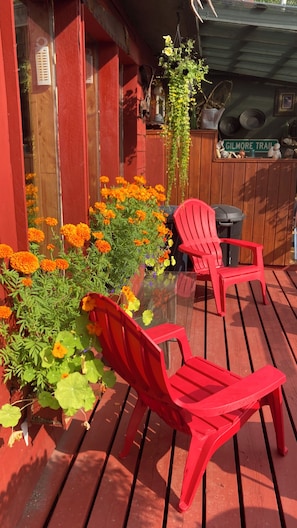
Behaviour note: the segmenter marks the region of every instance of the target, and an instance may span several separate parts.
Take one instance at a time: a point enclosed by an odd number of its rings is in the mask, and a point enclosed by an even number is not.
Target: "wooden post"
[[[68,0],[62,3],[55,0],[55,23],[56,37],[55,41],[56,47],[56,69],[58,92],[59,153],[60,157],[61,182],[64,223],[70,223],[87,222],[89,202],[87,152],[86,108],[85,93],[85,42],[84,27],[81,15],[81,2],[77,0]]]

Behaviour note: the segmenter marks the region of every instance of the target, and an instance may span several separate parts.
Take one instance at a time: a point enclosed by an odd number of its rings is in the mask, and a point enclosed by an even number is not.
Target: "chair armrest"
[[[180,351],[185,362],[191,358],[192,354],[186,333],[185,328],[179,325],[172,323],[164,323],[157,326],[149,328],[145,332],[154,343],[159,344],[163,343],[170,340],[177,340],[179,345]]]
[[[187,403],[180,400],[175,400],[176,404],[189,411],[194,411],[201,416],[218,416],[224,414],[246,407],[271,393],[286,381],[286,376],[279,370],[272,366],[268,365],[250,375],[208,397],[197,403]]]
[[[178,246],[179,251],[196,257],[205,258],[206,258],[212,255],[205,253],[198,250],[192,246],[183,243]]]
[[[225,238],[220,238],[220,242],[224,242],[225,243],[243,247],[247,248],[254,249],[260,248],[261,250],[263,249],[263,245],[258,243],[253,242],[239,239]]]

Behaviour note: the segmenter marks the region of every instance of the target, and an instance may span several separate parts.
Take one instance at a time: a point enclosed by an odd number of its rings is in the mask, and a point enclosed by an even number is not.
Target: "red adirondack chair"
[[[215,451],[236,433],[253,414],[264,405],[270,406],[275,428],[277,447],[280,454],[285,455],[287,451],[285,444],[282,405],[281,385],[285,380],[285,374],[271,366],[267,366],[244,378],[206,360],[192,355],[184,328],[175,324],[167,323],[157,326],[145,331],[116,304],[110,299],[99,294],[90,294],[96,303],[90,314],[91,321],[98,322],[102,329],[100,337],[104,356],[109,363],[137,392],[138,399],[129,422],[121,457],[128,455],[141,420],[147,408],[156,412],[170,427],[190,435],[191,439],[185,468],[179,505],[179,511],[186,511],[191,504],[208,462]],[[183,364],[172,377],[167,376],[163,353],[158,344],[176,338],[180,348]]]
[[[264,273],[263,254],[263,246],[260,244],[237,239],[219,238],[217,234],[215,215],[214,209],[201,200],[195,199],[188,199],[179,206],[174,214],[174,221],[182,242],[179,246],[179,250],[189,255],[192,261],[194,270],[197,274],[197,280],[208,280],[212,282],[216,305],[218,314],[222,316],[226,313],[226,290],[230,285],[248,281],[259,280],[261,284],[263,303],[267,305],[266,290],[266,285]],[[253,261],[251,265],[241,265],[234,267],[224,266],[222,255],[221,244],[223,242],[245,248],[250,249],[253,256]]]

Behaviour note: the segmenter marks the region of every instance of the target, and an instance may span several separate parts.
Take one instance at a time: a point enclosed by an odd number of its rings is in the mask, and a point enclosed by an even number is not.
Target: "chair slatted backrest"
[[[216,258],[216,266],[222,266],[222,252],[220,244],[220,240],[217,234],[216,222],[214,209],[204,202],[200,200],[191,198],[182,203],[174,213],[174,219],[177,230],[183,243],[187,244],[204,253],[213,254]],[[193,257],[193,264],[196,272],[209,269],[204,259]]]
[[[89,295],[96,300],[96,306],[90,313],[90,320],[98,322],[102,329],[100,340],[105,358],[116,372],[141,394],[146,392],[150,394],[150,397],[159,398],[169,403],[171,399],[169,395],[169,388],[168,381],[163,353],[159,346],[155,344],[134,320],[128,315],[115,303],[111,299],[99,294],[94,293]]]

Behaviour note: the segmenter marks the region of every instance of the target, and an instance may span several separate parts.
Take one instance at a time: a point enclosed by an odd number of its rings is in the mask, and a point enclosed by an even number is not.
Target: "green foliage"
[[[44,249],[44,231],[30,226],[28,232],[30,251],[16,252],[7,244],[0,244],[0,283],[5,293],[5,305],[0,306],[0,363],[4,368],[4,382],[16,381],[21,389],[30,384],[32,399],[37,399],[41,406],[56,409],[61,407],[69,417],[79,410],[88,411],[94,406],[96,386],[104,390],[115,383],[114,373],[105,367],[101,359],[101,349],[98,337],[102,331],[88,321],[87,293],[94,291],[107,295],[114,292],[121,299],[125,296],[122,306],[130,315],[139,309],[139,301],[128,286],[130,278],[146,260],[160,273],[172,261],[170,256],[171,232],[166,226],[166,215],[160,211],[160,205],[165,201],[164,189],[161,185],[146,187],[144,177],[136,176],[133,183],[129,183],[122,178],[117,179],[118,186],[107,188],[108,177],[101,177],[101,188],[102,201],[94,204],[90,211],[90,226],[82,223],[76,225],[66,224],[59,231],[56,218],[41,219],[51,231],[51,239]],[[15,427],[22,414],[17,404],[7,402],[0,409],[0,423],[5,427]],[[152,314],[145,313],[144,324],[151,320]],[[22,401],[21,410],[29,405],[28,401]]]
[[[167,197],[167,201],[169,202],[173,186],[177,181],[177,175],[181,190],[183,200],[186,185],[188,180],[188,171],[190,148],[190,109],[192,104],[195,104],[195,94],[200,91],[202,82],[206,81],[205,76],[208,72],[208,66],[204,64],[204,59],[198,58],[194,52],[194,40],[188,40],[175,47],[171,37],[169,35],[163,37],[165,41],[165,45],[158,64],[163,68],[163,77],[168,80],[168,92],[166,114],[166,122],[163,128],[163,133],[166,139],[166,143],[168,152],[168,163],[167,172],[168,176]]]

